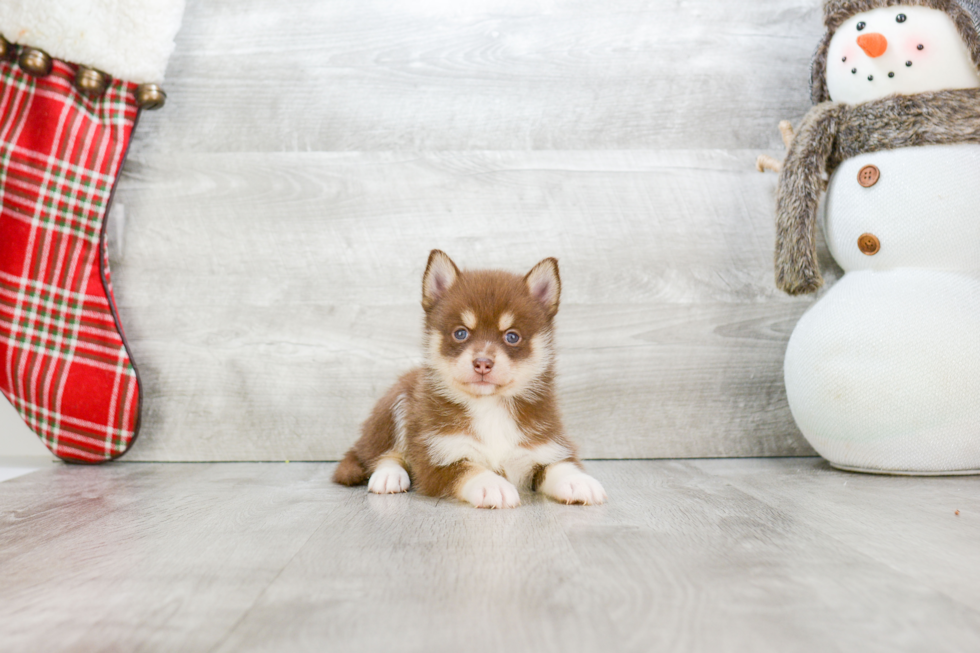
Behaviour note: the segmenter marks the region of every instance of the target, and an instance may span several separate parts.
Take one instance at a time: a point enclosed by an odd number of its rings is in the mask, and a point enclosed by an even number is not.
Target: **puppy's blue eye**
[[[862,31],[866,27],[866,23],[862,21],[862,22],[857,23],[857,27],[856,25],[858,31]]]
[[[453,333],[453,337],[458,341],[463,341],[467,339],[469,334],[468,330],[464,328],[459,328]]]
[[[508,331],[504,337],[506,342],[511,345],[515,345],[519,343],[521,339],[521,337],[517,332],[513,331]]]

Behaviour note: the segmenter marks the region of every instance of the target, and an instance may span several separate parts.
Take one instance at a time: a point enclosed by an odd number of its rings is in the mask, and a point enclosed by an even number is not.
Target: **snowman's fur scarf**
[[[805,117],[790,147],[779,178],[776,211],[777,231],[775,257],[776,285],[791,295],[813,293],[823,284],[816,255],[817,211],[820,196],[826,185],[825,179],[845,160],[861,154],[907,147],[973,142],[980,143],[980,89],[963,89],[908,95],[895,95],[858,105],[824,102],[812,108]]]
[[[907,0],[828,0],[824,6],[824,22],[827,30],[814,55],[811,65],[811,98],[814,104],[830,100],[826,84],[826,59],[830,42],[838,27],[851,16],[882,7],[897,6],[921,6],[942,11],[950,16],[969,50],[974,64],[980,72],[980,37],[973,17],[961,4],[966,3],[976,6],[976,0]]]

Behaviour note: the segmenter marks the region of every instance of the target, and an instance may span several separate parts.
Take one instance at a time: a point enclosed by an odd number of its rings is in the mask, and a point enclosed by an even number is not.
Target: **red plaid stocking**
[[[62,459],[80,462],[99,462],[122,455],[136,438],[139,422],[141,394],[139,381],[122,333],[112,293],[105,240],[105,224],[110,200],[138,114],[135,97],[136,85],[113,79],[103,96],[91,101],[74,87],[75,66],[55,60],[51,73],[38,79],[25,73],[15,62],[0,60],[0,389],[53,453]]]

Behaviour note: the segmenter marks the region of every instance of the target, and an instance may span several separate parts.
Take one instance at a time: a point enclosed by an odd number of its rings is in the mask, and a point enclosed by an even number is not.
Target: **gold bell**
[[[79,66],[76,74],[75,83],[77,87],[80,91],[91,99],[95,99],[99,97],[105,92],[108,82],[108,78],[106,74],[92,68],[83,66]]]
[[[45,76],[51,72],[52,64],[52,59],[48,54],[41,50],[35,48],[25,47],[20,54],[19,61],[20,67],[27,73],[33,76],[38,77]]]
[[[10,58],[14,51],[13,45],[2,36],[4,35],[0,35],[0,60],[4,60]]]
[[[164,104],[166,99],[166,93],[156,84],[147,83],[137,87],[136,94],[137,103],[140,108],[146,110],[153,110],[161,108]]]

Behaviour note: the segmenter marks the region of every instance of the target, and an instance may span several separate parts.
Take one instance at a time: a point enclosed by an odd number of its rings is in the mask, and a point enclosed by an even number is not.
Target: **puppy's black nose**
[[[485,375],[493,368],[494,362],[492,359],[486,358],[478,358],[473,361],[474,370],[479,374]]]

